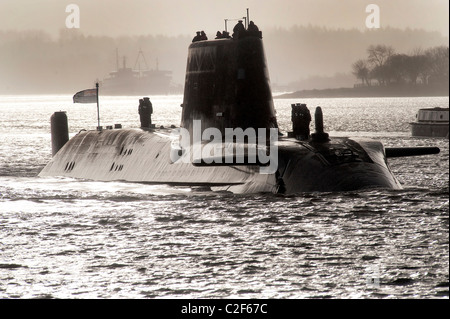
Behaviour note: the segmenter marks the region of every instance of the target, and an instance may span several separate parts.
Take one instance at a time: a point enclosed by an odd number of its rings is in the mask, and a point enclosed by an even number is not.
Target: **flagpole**
[[[99,84],[97,81],[96,86],[96,94],[97,98],[96,96],[97,102],[97,109],[98,125],[97,130],[101,130],[100,126],[100,122],[99,107]]]

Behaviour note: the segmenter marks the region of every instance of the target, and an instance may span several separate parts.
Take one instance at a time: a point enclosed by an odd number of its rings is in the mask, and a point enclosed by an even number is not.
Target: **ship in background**
[[[126,62],[126,57],[123,57],[122,67],[119,66],[119,57],[117,49],[116,51],[116,71],[111,72],[108,77],[104,79],[101,85],[101,89],[102,95],[165,95],[173,93],[177,93],[178,88],[172,84],[172,72],[165,70],[159,70],[158,60],[156,63],[156,69],[151,69],[149,68],[142,50],[139,51],[134,68],[127,67]]]

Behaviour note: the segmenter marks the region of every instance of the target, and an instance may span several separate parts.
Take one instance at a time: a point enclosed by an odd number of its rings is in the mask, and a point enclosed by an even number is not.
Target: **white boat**
[[[442,108],[438,107],[436,108],[432,108],[420,109],[416,115],[417,121],[410,123],[411,127],[412,136],[435,137],[449,137],[449,108]]]

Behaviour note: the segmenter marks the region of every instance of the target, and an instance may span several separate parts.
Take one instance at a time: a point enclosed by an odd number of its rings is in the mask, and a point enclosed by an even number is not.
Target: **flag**
[[[88,89],[76,93],[73,97],[73,103],[97,103],[97,89]]]

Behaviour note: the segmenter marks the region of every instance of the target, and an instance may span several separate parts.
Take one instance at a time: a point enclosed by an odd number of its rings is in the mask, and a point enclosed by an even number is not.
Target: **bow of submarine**
[[[381,142],[370,140],[357,140],[346,138],[332,138],[329,142],[317,144],[310,142],[301,142],[288,139],[279,143],[278,169],[276,174],[278,193],[291,194],[305,192],[341,192],[379,188],[390,189],[402,189],[401,185],[392,173],[385,156],[384,148]]]

